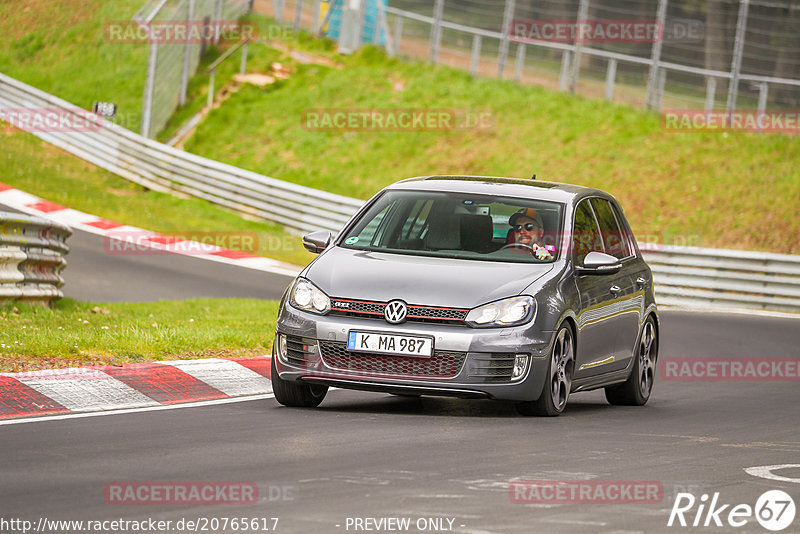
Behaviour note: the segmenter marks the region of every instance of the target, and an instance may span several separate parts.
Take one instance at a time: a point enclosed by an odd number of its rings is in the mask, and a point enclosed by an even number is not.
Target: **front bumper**
[[[409,322],[394,326],[382,320],[332,315],[321,316],[300,311],[284,303],[277,320],[277,335],[287,336],[287,355],[281,357],[277,338],[275,345],[276,369],[283,380],[311,382],[350,389],[406,394],[437,395],[459,397],[522,401],[537,400],[544,386],[553,331],[538,331],[534,323],[517,327],[479,329],[460,325]],[[387,355],[349,351],[346,344],[350,330],[417,336],[433,336],[435,353],[429,358]],[[522,354],[527,356],[526,368],[519,378],[512,378],[511,373],[515,357]]]

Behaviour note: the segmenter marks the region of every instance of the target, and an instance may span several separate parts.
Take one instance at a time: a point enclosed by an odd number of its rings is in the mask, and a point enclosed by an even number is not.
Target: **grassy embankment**
[[[15,372],[40,369],[95,365],[122,364],[156,360],[237,356],[256,356],[270,353],[277,310],[277,302],[245,299],[204,299],[150,303],[86,303],[63,298],[53,309],[23,304],[7,304],[0,307],[0,372]]]

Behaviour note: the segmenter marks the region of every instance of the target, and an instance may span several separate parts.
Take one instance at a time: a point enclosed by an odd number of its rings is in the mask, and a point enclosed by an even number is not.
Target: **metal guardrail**
[[[0,301],[17,300],[49,303],[64,296],[60,288],[65,284],[61,273],[67,264],[64,256],[70,251],[65,240],[73,233],[69,227],[46,219],[11,213],[0,212]]]
[[[652,270],[655,285],[656,299],[659,304],[691,307],[736,308],[800,312],[800,256],[732,250],[654,245],[642,245],[645,258]]]
[[[138,135],[112,123],[105,123],[95,132],[33,132],[40,138],[127,179],[157,190],[182,193],[205,199],[244,214],[276,222],[298,232],[326,229],[337,233],[363,201],[285,182],[187,153]],[[643,244],[644,255],[653,270],[657,301],[661,304],[697,307],[749,308],[800,312],[800,256],[725,250]],[[77,109],[62,100],[0,74],[0,108],[57,108],[67,113]]]
[[[363,201],[289,183],[188,153],[147,138],[107,121],[102,121],[97,125],[69,131],[31,131],[34,135],[83,159],[141,185],[159,191],[186,194],[206,200],[248,216],[253,216],[275,222],[297,232],[303,232],[323,229],[338,232],[351,215],[362,205]],[[54,110],[67,116],[74,116],[77,123],[86,123],[84,111],[69,103],[0,73],[0,109],[31,109],[33,113]]]

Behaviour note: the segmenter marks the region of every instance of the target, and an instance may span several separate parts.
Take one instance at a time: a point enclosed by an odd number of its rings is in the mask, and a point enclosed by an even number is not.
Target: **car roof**
[[[406,179],[395,183],[387,187],[388,190],[403,190],[448,191],[495,195],[545,200],[568,203],[577,203],[580,199],[593,196],[600,196],[606,198],[613,199],[612,195],[597,189],[569,184],[536,180],[486,176],[446,175],[423,176]]]

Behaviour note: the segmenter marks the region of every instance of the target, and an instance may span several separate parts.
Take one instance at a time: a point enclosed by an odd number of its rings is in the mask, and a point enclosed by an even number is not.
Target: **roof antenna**
[[[534,173],[531,178],[532,180],[536,180],[536,174]]]

